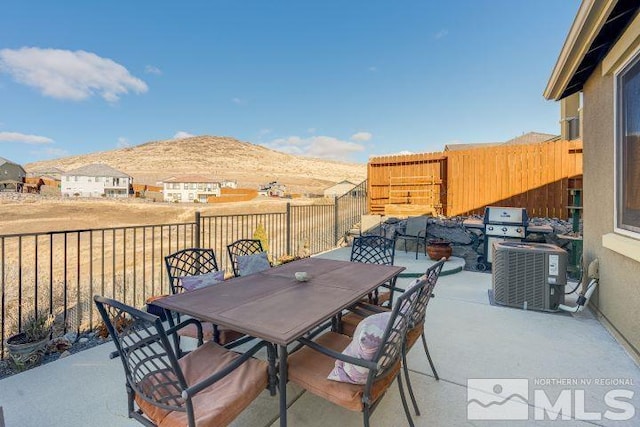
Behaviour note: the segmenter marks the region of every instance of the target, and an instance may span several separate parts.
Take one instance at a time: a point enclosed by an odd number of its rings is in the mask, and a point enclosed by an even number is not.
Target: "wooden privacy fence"
[[[408,215],[426,213],[436,213],[450,216],[476,214],[482,214],[486,205],[526,207],[529,216],[568,218],[569,190],[582,176],[582,140],[569,141],[553,141],[522,145],[504,145],[455,151],[375,157],[368,162],[369,204],[371,213]]]

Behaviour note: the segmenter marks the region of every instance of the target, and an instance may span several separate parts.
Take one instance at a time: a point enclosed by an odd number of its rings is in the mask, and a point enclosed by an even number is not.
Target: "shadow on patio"
[[[414,388],[423,414],[413,420],[418,426],[513,425],[514,421],[467,421],[467,380],[477,378],[528,379],[528,394],[528,404],[510,401],[512,414],[528,414],[528,421],[518,421],[516,425],[536,425],[550,422],[537,420],[545,406],[556,408],[543,413],[544,419],[555,418],[560,409],[571,418],[561,425],[621,425],[620,421],[607,420],[623,414],[629,403],[640,409],[640,369],[624,350],[588,310],[574,315],[541,313],[489,305],[488,292],[491,286],[491,274],[464,272],[441,276],[435,291],[436,297],[427,309],[426,334],[441,381],[434,380],[421,346],[416,346],[408,355]],[[0,400],[7,426],[134,426],[140,424],[127,418],[125,384],[120,360],[109,360],[108,355],[115,347],[108,343],[0,381]],[[361,414],[346,410],[290,386],[289,424],[293,426],[362,426]],[[236,426],[274,426],[278,424],[278,400],[266,391],[232,424]],[[371,418],[374,426],[406,426],[397,388],[392,387]],[[408,271],[425,271],[428,261],[422,256],[416,261],[413,253],[398,251],[395,264],[408,267]],[[471,390],[475,398],[485,403],[504,401],[501,397],[482,392],[483,383],[475,383],[480,388]],[[620,397],[607,407],[604,394],[616,389],[628,390],[634,393],[631,398]],[[343,258],[345,249],[326,253],[324,257]],[[639,425],[640,413],[636,414],[622,425]],[[400,278],[399,284],[410,279]]]

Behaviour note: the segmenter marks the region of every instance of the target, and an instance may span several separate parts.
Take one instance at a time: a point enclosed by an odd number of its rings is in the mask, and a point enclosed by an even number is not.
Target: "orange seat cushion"
[[[308,347],[302,348],[288,357],[288,376],[289,380],[314,394],[345,408],[355,411],[363,411],[362,397],[366,386],[330,380],[326,378],[335,366],[336,360]],[[385,375],[375,381],[371,389],[371,396],[373,403],[381,398],[395,378],[400,368],[400,361]],[[336,351],[342,352],[352,340],[348,337],[334,332],[328,332],[315,340],[318,344]]]
[[[381,305],[389,301],[391,294],[390,292],[379,292],[378,297],[378,304],[376,305]],[[371,298],[368,296],[366,296],[360,300],[363,302],[366,303],[373,303],[372,298],[373,298],[373,294],[371,294]]]
[[[242,333],[218,326],[219,338],[219,344],[224,345],[244,336],[244,334]],[[206,322],[202,322],[203,340],[205,341],[209,341],[213,340],[214,332],[213,324]],[[178,331],[178,334],[186,337],[197,338],[197,327],[193,324],[189,324]]]
[[[249,359],[227,376],[192,397],[195,422],[200,427],[226,426],[232,421],[268,386],[267,362],[255,359]],[[188,385],[193,385],[203,380],[227,366],[240,356],[210,341],[178,360]],[[188,425],[187,412],[169,411],[158,407],[148,402],[136,394],[135,401],[147,417],[160,427],[175,427]]]

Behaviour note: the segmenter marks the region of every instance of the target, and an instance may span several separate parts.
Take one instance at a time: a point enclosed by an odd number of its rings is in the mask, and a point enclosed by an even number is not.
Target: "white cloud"
[[[24,47],[16,50],[8,49],[0,49],[0,70],[9,74],[18,82],[38,89],[43,95],[59,99],[64,99],[78,101],[83,100],[95,95],[100,96],[108,102],[117,102],[120,96],[130,92],[143,93],[148,90],[146,83],[130,74],[126,68],[110,59],[101,57],[91,52],[54,49],[45,49],[33,47]]]
[[[162,71],[157,67],[150,65],[146,65],[145,68],[144,72],[147,74],[162,75]]]
[[[307,132],[311,134],[312,134],[316,133],[317,129],[315,127],[311,127],[307,129]]]
[[[0,132],[0,142],[12,142],[28,144],[32,145],[47,144],[53,143],[55,141],[52,139],[47,137],[36,135],[17,133],[19,132]]]
[[[246,101],[240,98],[236,97],[235,97],[231,99],[232,102],[237,105],[246,105]]]
[[[123,137],[119,137],[116,144],[117,148],[126,148],[131,146],[131,145],[127,138]]]
[[[337,160],[347,160],[350,155],[356,152],[364,151],[364,146],[350,141],[345,141],[334,137],[326,136],[312,136],[308,138],[301,138],[297,136],[291,136],[289,137],[276,139],[265,145],[269,148],[291,154],[301,155],[311,157],[323,158]]]
[[[185,131],[178,131],[173,137],[173,139],[181,139],[188,138],[196,136],[192,134]]]
[[[376,72],[378,70],[376,66],[370,66],[369,68],[368,66],[368,70],[371,72]]]
[[[63,157],[69,155],[68,151],[63,149],[59,148],[50,147],[35,151],[31,151],[30,154],[42,157],[52,158]]]
[[[434,35],[435,40],[436,39],[441,39],[447,36],[449,32],[448,31],[447,29],[443,29]]]
[[[353,141],[363,142],[371,140],[373,136],[370,132],[358,132],[354,134],[349,138]]]
[[[260,129],[259,134],[260,136],[264,136],[269,134],[273,132],[273,130],[272,129],[264,128],[265,129]]]

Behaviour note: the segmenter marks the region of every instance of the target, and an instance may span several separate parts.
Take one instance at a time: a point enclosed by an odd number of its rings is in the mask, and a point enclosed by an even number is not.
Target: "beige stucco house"
[[[170,202],[192,202],[197,201],[203,203],[207,203],[208,197],[220,197],[221,193],[220,183],[213,179],[199,175],[186,175],[182,176],[176,176],[163,180],[163,190],[164,200]]]
[[[132,184],[133,178],[127,174],[111,167],[105,164],[96,163],[83,166],[61,174],[61,192],[63,196],[68,197],[72,196],[89,197],[104,197],[125,198],[129,197],[131,184]]]
[[[324,190],[324,197],[331,198],[343,196],[355,188],[357,185],[347,180],[342,181],[337,183],[325,189]]]
[[[584,153],[584,256],[586,263],[597,257],[600,262],[600,285],[591,303],[603,321],[636,358],[640,360],[640,35],[640,2],[620,0],[583,0],[560,54],[544,93],[546,99],[563,100],[581,92],[582,100],[581,112]]]

